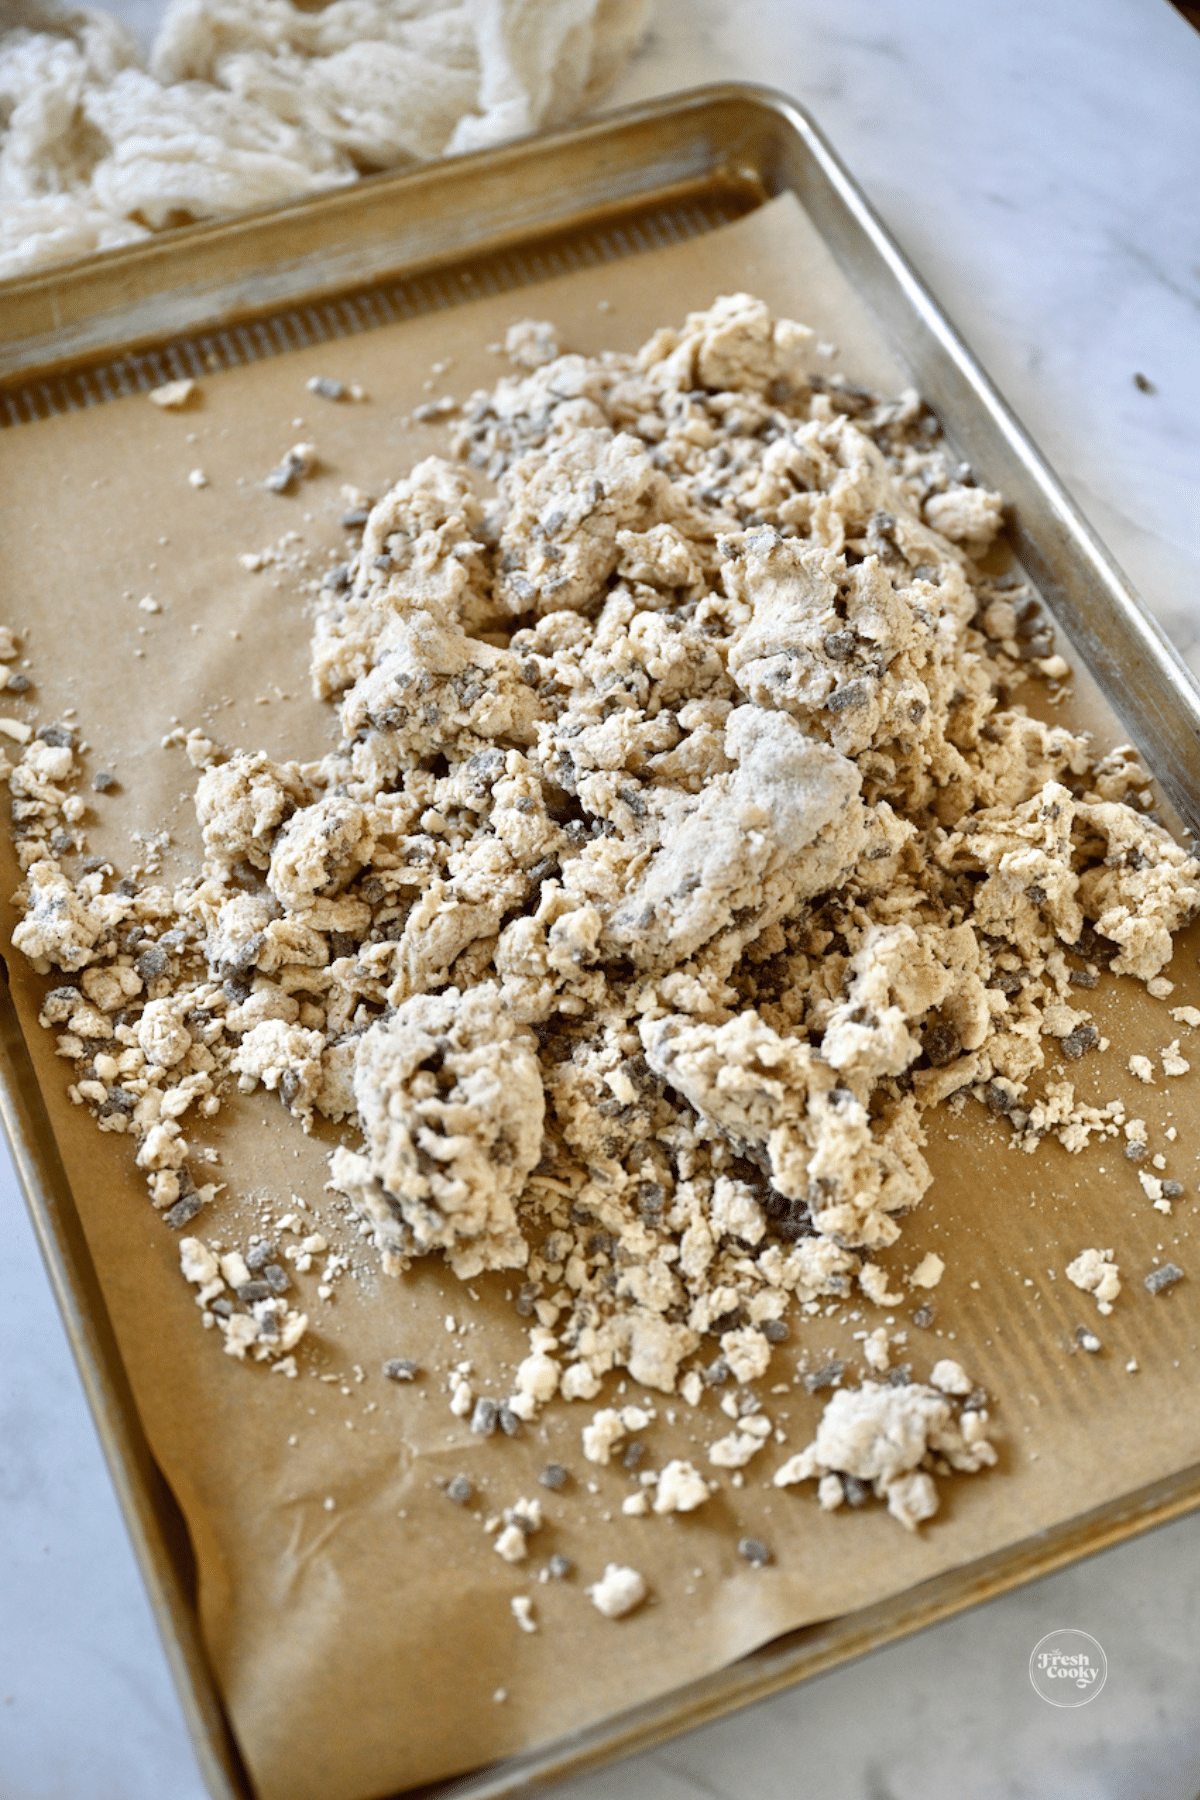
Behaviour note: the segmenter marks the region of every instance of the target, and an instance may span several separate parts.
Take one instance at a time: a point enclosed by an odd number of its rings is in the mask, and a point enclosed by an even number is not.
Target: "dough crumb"
[[[656,1486],[653,1509],[656,1514],[693,1511],[711,1498],[708,1483],[687,1460],[673,1459],[663,1468]]]
[[[518,1595],[511,1598],[510,1605],[513,1616],[521,1632],[533,1634],[538,1631],[538,1625],[534,1616],[532,1599],[527,1596]]]
[[[887,1503],[889,1512],[910,1532],[936,1512],[940,1501],[932,1474],[920,1465],[931,1455],[948,1468],[970,1474],[996,1462],[996,1451],[985,1435],[989,1416],[983,1408],[964,1409],[957,1416],[949,1399],[934,1387],[913,1383],[893,1387],[865,1380],[859,1388],[839,1390],[826,1406],[812,1443],[777,1469],[772,1480],[778,1488],[813,1479],[819,1481],[818,1501],[826,1511],[843,1504],[849,1480],[866,1486]],[[934,1372],[954,1381],[957,1393],[960,1378],[970,1393],[972,1385],[958,1364],[943,1361]]]
[[[936,1287],[940,1282],[945,1270],[945,1264],[942,1258],[931,1252],[926,1254],[908,1277],[909,1285],[927,1290]]]
[[[1122,1290],[1113,1250],[1089,1248],[1083,1250],[1065,1269],[1066,1276],[1078,1289],[1094,1294],[1099,1312],[1105,1315],[1112,1313],[1112,1304]]]
[[[647,1597],[647,1586],[641,1574],[631,1567],[610,1563],[605,1568],[603,1576],[586,1590],[596,1609],[605,1617],[615,1619],[628,1615],[640,1606]]]
[[[186,406],[193,396],[200,392],[196,380],[185,378],[165,383],[148,391],[147,398],[159,408],[170,410],[179,410]]]

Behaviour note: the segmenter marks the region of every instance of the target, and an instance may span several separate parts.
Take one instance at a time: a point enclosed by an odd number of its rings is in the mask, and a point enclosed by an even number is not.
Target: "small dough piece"
[[[199,391],[196,381],[189,378],[183,378],[159,385],[148,392],[147,398],[158,407],[168,410],[177,410],[187,405],[193,394]]]
[[[1000,495],[987,489],[952,484],[944,492],[934,495],[924,503],[924,514],[929,524],[954,542],[963,544],[975,557],[984,554],[1003,523],[1003,503]]]
[[[931,1290],[939,1284],[944,1273],[945,1265],[943,1259],[933,1252],[928,1252],[910,1274],[908,1278],[910,1286]]]
[[[934,1366],[929,1378],[929,1384],[943,1394],[955,1396],[962,1396],[970,1393],[974,1385],[960,1364],[952,1359],[941,1359]]]
[[[950,1402],[932,1386],[913,1383],[894,1387],[865,1380],[859,1388],[839,1388],[825,1407],[814,1441],[776,1470],[773,1484],[780,1487],[839,1474],[870,1484],[877,1495],[888,1502],[889,1511],[910,1531],[937,1509],[937,1494],[929,1474],[919,1467],[929,1451],[941,1456],[956,1470],[969,1473],[996,1463],[996,1450],[978,1428],[986,1414],[964,1414],[957,1423]],[[944,1376],[953,1368],[953,1380],[966,1379],[958,1365],[943,1362],[934,1371]]]
[[[647,1597],[647,1585],[641,1574],[630,1566],[608,1563],[601,1578],[586,1589],[596,1609],[606,1618],[615,1619],[625,1617],[639,1607]]]
[[[540,1154],[545,1105],[534,1041],[508,1019],[495,984],[485,983],[462,994],[454,987],[439,995],[417,995],[363,1033],[356,1055],[354,1089],[366,1144],[365,1169],[398,1204],[407,1243],[418,1253],[443,1248],[455,1273],[466,1279],[486,1268],[520,1268],[530,1253],[517,1221],[515,1204]]]
[[[1086,1248],[1066,1268],[1065,1273],[1072,1284],[1083,1291],[1092,1293],[1096,1299],[1098,1311],[1105,1316],[1112,1313],[1114,1300],[1120,1295],[1122,1285],[1112,1249]]]
[[[174,1067],[186,1056],[192,1045],[191,1034],[180,1018],[178,1001],[168,998],[148,1001],[136,1029],[138,1043],[147,1061],[164,1069]]]
[[[582,1440],[584,1456],[590,1462],[605,1466],[610,1462],[613,1450],[627,1436],[627,1427],[619,1412],[613,1409],[603,1409],[595,1414],[591,1424],[583,1429]]]
[[[282,905],[294,912],[306,911],[317,898],[330,898],[339,893],[371,858],[375,838],[364,806],[343,796],[329,796],[293,814],[274,841],[267,882]]]
[[[243,1091],[251,1091],[259,1081],[269,1090],[278,1090],[284,1102],[297,1117],[310,1122],[313,1108],[321,1093],[324,1080],[322,1061],[324,1038],[320,1032],[274,1019],[257,1024],[243,1036],[230,1066],[241,1078],[239,1084]]]
[[[656,1514],[693,1511],[710,1499],[710,1491],[704,1478],[687,1460],[673,1459],[661,1471],[655,1490],[653,1509]]]
[[[274,835],[304,795],[295,771],[278,765],[263,752],[237,752],[225,763],[204,772],[197,785],[195,801],[197,818],[203,832],[206,852],[218,870],[226,872],[243,859],[262,871],[269,868]]]

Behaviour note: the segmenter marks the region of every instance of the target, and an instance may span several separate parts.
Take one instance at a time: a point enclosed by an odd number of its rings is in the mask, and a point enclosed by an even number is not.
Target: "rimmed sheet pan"
[[[41,467],[86,437],[77,471],[103,466],[111,418],[133,421],[115,440],[141,468],[151,439],[135,396],[170,375],[211,377],[213,424],[257,404],[273,431],[284,370],[295,391],[317,357],[357,358],[378,406],[384,343],[417,344],[422,355],[452,337],[466,369],[473,320],[546,309],[586,336],[585,311],[602,287],[616,295],[604,332],[628,335],[694,304],[714,269],[736,267],[740,285],[771,284],[781,311],[793,288],[799,315],[824,303],[848,373],[883,383],[898,365],[933,404],[957,448],[1012,502],[1012,542],[1075,648],[1079,710],[1112,735],[1111,704],[1186,822],[1197,821],[1197,703],[1192,681],[802,111],[775,95],[727,86],[645,106],[563,133],[245,219],[195,229],[0,289],[3,443]],[[617,1703],[547,1745],[553,1708],[539,1710],[503,1744],[504,1761],[455,1790],[480,1796],[514,1793],[654,1743],[1200,1504],[1200,1435],[1132,1416],[1115,1345],[1104,1377],[1069,1401],[1084,1426],[1049,1485],[1014,1439],[1029,1421],[1020,1398],[1052,1411],[1073,1296],[1047,1295],[1047,1319],[1025,1311],[1022,1294],[1002,1294],[977,1335],[999,1355],[1010,1466],[964,1503],[962,1550],[897,1558],[898,1593],[847,1583],[842,1616],[773,1638],[771,1609],[741,1632],[748,1605],[708,1615],[709,1650],[683,1682],[630,1710],[628,1688],[611,1687]],[[248,1775],[228,1722],[230,1639],[199,1627],[195,1562],[179,1507],[155,1460],[170,1466],[161,1428],[146,1429],[145,1369],[130,1368],[130,1296],[108,1260],[124,1248],[89,1221],[60,1077],[30,1021],[35,986],[13,966],[17,1004],[0,994],[1,1111],[213,1795],[274,1793],[269,1729],[255,1741]],[[921,1222],[987,1259],[972,1163],[949,1126],[933,1150],[940,1180]],[[1195,1390],[1187,1355],[1196,1321],[1185,1292],[1156,1318],[1155,1418]],[[1076,1171],[1063,1156],[1038,1178],[1043,1200],[1033,1227],[1005,1240],[1004,1254],[1033,1256],[1080,1224]],[[1149,1002],[1123,994],[1107,1000],[1117,1047],[1160,1028]],[[436,444],[382,433],[370,450],[380,471]],[[340,1793],[375,1793],[386,1756],[365,1762],[360,1786],[339,1762]],[[1108,1434],[1102,1494],[1088,1453],[1098,1431]],[[497,1753],[486,1729],[475,1753],[454,1751],[447,1769]],[[722,1632],[728,1653],[774,1638],[728,1666],[719,1667]],[[198,581],[195,603],[214,602],[215,576]],[[233,718],[248,732],[250,695],[241,694]],[[840,1610],[814,1591],[812,1619]],[[357,479],[344,440],[342,478]],[[195,1536],[195,1493],[183,1500]],[[869,1555],[890,1556],[886,1535]]]

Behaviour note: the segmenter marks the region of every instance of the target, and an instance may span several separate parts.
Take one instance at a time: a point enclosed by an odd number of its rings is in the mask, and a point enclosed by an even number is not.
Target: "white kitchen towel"
[[[148,61],[127,28],[101,10],[56,8],[40,0],[0,1],[0,278],[137,239],[168,226],[277,202],[355,180],[361,174],[474,149],[571,118],[591,104],[637,46],[648,24],[651,0],[337,0],[317,11],[282,0],[173,0]]]

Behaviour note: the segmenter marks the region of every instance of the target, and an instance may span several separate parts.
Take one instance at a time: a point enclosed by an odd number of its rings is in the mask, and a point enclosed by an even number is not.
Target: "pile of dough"
[[[458,409],[446,458],[427,458],[359,514],[357,549],[314,590],[313,684],[341,721],[338,748],[307,765],[204,742],[195,799],[205,861],[173,892],[87,864],[73,732],[45,727],[9,774],[26,913],[13,942],[56,980],[43,1015],[103,1128],[131,1134],[155,1204],[178,1229],[206,1207],[191,1124],[261,1083],[309,1130],[318,1114],[342,1127],[330,1174],[390,1274],[436,1253],[463,1279],[504,1268],[533,1336],[505,1418],[530,1419],[551,1397],[590,1400],[613,1369],[666,1394],[761,1381],[788,1333],[839,1300],[897,1305],[878,1261],[930,1185],[922,1114],[943,1100],[1000,1114],[1025,1149],[1052,1132],[1073,1152],[1124,1116],[1077,1103],[1071,1082],[1042,1079],[1105,1045],[1085,1004],[1104,966],[1155,985],[1200,897],[1200,868],[1153,817],[1146,778],[1128,749],[1098,758],[1089,740],[1024,708],[1026,685],[1067,676],[1037,602],[1017,573],[987,573],[977,560],[1002,517],[999,497],[971,483],[915,394],[881,402],[813,366],[808,333],[741,293],[654,335],[637,354],[561,355],[552,326],[528,321],[509,335],[514,371]],[[879,1384],[839,1395],[796,1479],[872,1483],[910,1525],[933,1507],[926,1454],[962,1470],[989,1461],[976,1406],[956,1437],[943,1364],[926,1389]],[[222,1333],[268,1360],[287,1335],[272,1290],[224,1276]],[[734,1469],[762,1450],[769,1422],[735,1405],[738,1428],[709,1458]],[[1119,1283],[1096,1264],[1084,1281],[1106,1303]],[[922,1288],[942,1267],[931,1255],[911,1278]]]

